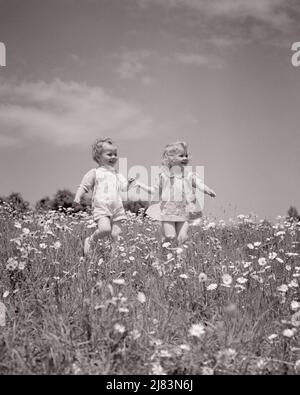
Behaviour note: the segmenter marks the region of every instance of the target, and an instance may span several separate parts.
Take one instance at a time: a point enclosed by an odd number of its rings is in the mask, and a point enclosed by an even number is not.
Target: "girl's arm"
[[[95,180],[95,169],[93,169],[84,175],[84,176],[76,192],[74,200],[75,203],[80,203],[80,201],[83,195],[93,188]]]
[[[193,178],[193,187],[197,188],[198,189],[203,192],[203,193],[208,195],[212,197],[216,197],[216,193],[213,190],[203,183],[202,179],[196,175]]]

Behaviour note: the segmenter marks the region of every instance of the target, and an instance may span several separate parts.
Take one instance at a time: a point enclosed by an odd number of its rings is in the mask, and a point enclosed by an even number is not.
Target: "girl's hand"
[[[210,188],[207,192],[208,195],[212,197],[216,197],[216,193],[212,190]]]

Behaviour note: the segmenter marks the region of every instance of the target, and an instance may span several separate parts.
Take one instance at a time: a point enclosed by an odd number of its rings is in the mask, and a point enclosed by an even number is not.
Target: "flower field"
[[[273,223],[242,215],[228,222],[211,222],[204,220],[191,226],[189,242],[181,248],[160,241],[160,225],[142,216],[137,217],[128,213],[120,244],[112,249],[109,240],[101,241],[89,259],[82,256],[83,239],[94,230],[94,224],[87,214],[66,215],[61,212],[33,213],[18,215],[7,206],[1,206],[0,214],[0,374],[126,374],[165,375],[288,374],[300,374],[300,223],[290,222],[282,218]]]

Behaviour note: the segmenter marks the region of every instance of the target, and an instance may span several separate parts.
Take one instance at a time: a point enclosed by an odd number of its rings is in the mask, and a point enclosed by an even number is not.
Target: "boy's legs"
[[[94,244],[99,240],[97,239],[102,238],[111,234],[112,230],[110,217],[101,217],[97,222],[98,229],[90,236],[85,239],[84,246],[84,254],[86,255],[90,252],[91,244]]]
[[[116,221],[112,223],[111,235],[114,242],[115,242],[119,241],[119,237],[122,231],[122,221]]]
[[[187,220],[186,222],[177,222],[176,225],[176,230],[178,245],[181,245],[187,241],[188,237],[189,224]]]

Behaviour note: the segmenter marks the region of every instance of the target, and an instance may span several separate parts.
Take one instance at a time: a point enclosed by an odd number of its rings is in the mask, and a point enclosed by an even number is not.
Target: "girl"
[[[115,167],[118,161],[117,148],[110,138],[105,138],[96,140],[92,147],[93,158],[98,165],[98,167],[91,170],[85,174],[77,191],[74,199],[75,203],[80,203],[81,196],[91,190],[92,194],[93,219],[97,224],[97,230],[90,236],[85,239],[84,246],[84,255],[89,254],[91,247],[96,244],[97,240],[105,236],[111,236],[113,241],[117,241],[121,232],[121,224],[122,220],[126,219],[125,213],[120,192],[127,190],[134,179],[127,180],[120,174],[116,172]]]
[[[162,160],[162,164],[156,185],[152,188],[138,182],[135,185],[143,189],[153,196],[158,191],[159,204],[150,206],[146,212],[150,217],[161,220],[164,238],[168,241],[177,240],[178,245],[183,244],[188,238],[189,220],[202,215],[199,199],[197,201],[197,189],[206,194],[212,197],[216,196],[215,192],[204,184],[197,174],[190,171],[186,171],[185,167],[188,163],[187,143],[183,142],[176,142],[167,145],[163,153]],[[155,215],[155,210],[160,213]]]

